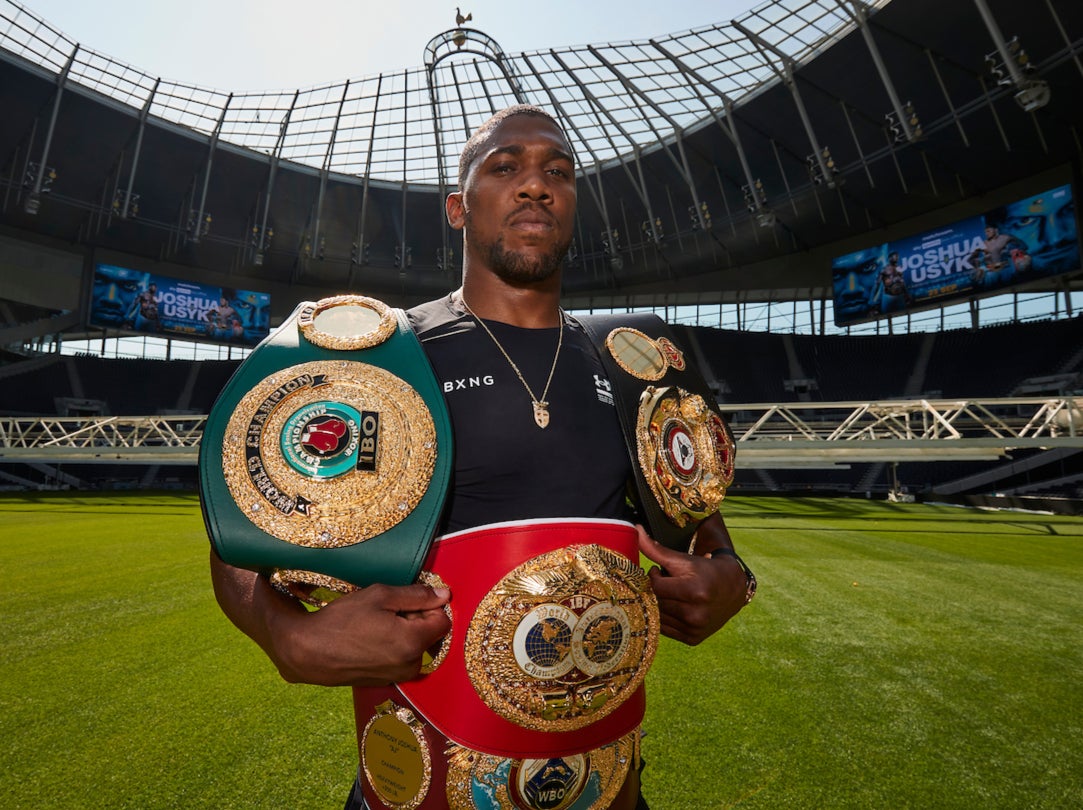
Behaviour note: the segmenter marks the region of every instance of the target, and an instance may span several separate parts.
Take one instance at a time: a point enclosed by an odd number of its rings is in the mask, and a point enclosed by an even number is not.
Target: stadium
[[[667,722],[653,720],[644,790],[653,807],[1072,807],[1083,803],[1078,575],[1083,561],[1083,267],[1074,201],[1083,151],[1083,5],[1071,0],[766,0],[732,19],[642,39],[507,53],[479,18],[435,26],[415,68],[281,91],[219,91],[159,78],[73,40],[28,4],[0,3],[0,500],[9,591],[2,605],[20,631],[5,639],[5,806],[165,807],[340,806],[357,761],[345,697],[289,687],[217,612],[208,588],[196,464],[208,412],[239,364],[303,302],[352,292],[408,309],[461,284],[462,237],[446,221],[443,200],[458,184],[458,156],[471,132],[494,112],[515,103],[539,104],[558,119],[577,158],[578,207],[560,303],[571,314],[660,314],[703,371],[736,440],[737,471],[723,513],[765,590],[735,625],[695,650],[664,646],[651,676]],[[690,677],[710,685],[714,700],[661,684]],[[155,548],[150,564],[130,550]]]

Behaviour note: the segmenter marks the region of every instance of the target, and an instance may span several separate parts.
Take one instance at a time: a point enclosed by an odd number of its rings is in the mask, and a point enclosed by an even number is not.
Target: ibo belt
[[[433,537],[446,494],[452,458],[450,421],[436,377],[402,312],[362,296],[342,296],[301,304],[284,324],[252,353],[224,388],[210,414],[201,445],[199,465],[201,499],[208,532],[219,556],[229,564],[271,573],[289,571],[310,584],[338,579],[359,586],[375,583],[406,584],[415,580]]]

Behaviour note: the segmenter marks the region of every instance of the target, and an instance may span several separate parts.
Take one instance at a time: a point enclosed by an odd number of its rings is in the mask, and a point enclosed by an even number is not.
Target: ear
[[[465,227],[466,209],[462,191],[457,191],[449,194],[446,199],[445,204],[446,215],[449,225],[455,230],[461,230]]]

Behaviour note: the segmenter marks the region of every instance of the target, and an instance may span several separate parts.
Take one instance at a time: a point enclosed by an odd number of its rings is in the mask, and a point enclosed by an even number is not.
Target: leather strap
[[[215,551],[228,564],[269,573],[277,568],[316,572],[360,586],[376,583],[400,585],[414,582],[436,532],[452,471],[452,436],[450,419],[438,381],[403,311],[384,308],[384,324],[390,334],[379,343],[362,349],[329,348],[304,337],[303,330],[323,303],[303,302],[275,333],[262,342],[236,371],[219,396],[209,416],[201,444],[199,463],[201,503],[206,526]],[[304,407],[317,412],[322,403],[297,406],[286,391],[297,379],[322,376],[293,370],[331,368],[331,378],[343,367],[341,391],[354,383],[350,375],[369,370],[382,381],[397,380],[411,388],[410,399],[430,415],[436,438],[431,478],[414,489],[423,493],[404,517],[393,515],[384,522],[399,521],[392,526],[375,530],[372,536],[322,548],[285,538],[297,523],[304,528],[305,497],[283,498],[282,476],[299,482],[295,490],[311,486],[312,477],[288,467],[289,459],[263,459],[260,454],[272,455],[288,445],[287,432],[303,427]],[[226,434],[236,411],[247,407],[253,390],[271,389],[249,422],[252,431],[273,423],[274,409],[302,414],[278,430],[282,437],[267,435],[257,450],[236,448],[247,437],[235,427]],[[385,459],[374,453],[362,466],[366,434],[351,458],[347,452],[343,472],[335,470],[326,485],[332,493],[350,476],[374,472]],[[346,503],[340,522],[349,532],[352,514],[364,516],[367,503]],[[380,406],[355,405],[341,421],[350,422],[349,414],[380,417]],[[238,479],[247,487],[246,475],[257,483],[250,497],[237,498]],[[380,431],[404,422],[380,418]],[[229,469],[230,458],[243,452],[239,469]],[[401,467],[411,470],[409,453],[399,453]],[[390,444],[403,445],[410,437],[386,436]],[[255,511],[273,515],[274,520],[254,521]],[[305,460],[303,452],[292,462],[299,470]],[[327,504],[327,510],[344,508],[340,502]],[[284,472],[275,480],[273,462]],[[316,386],[308,400],[320,399]],[[276,389],[276,380],[293,377]],[[260,477],[244,467],[258,467]],[[227,478],[234,475],[233,490]],[[291,524],[278,532],[277,525]],[[398,502],[385,510],[400,508]]]
[[[468,638],[468,631],[477,629],[477,608],[512,569],[545,554],[589,544],[613,551],[626,560],[638,563],[638,540],[633,526],[620,521],[566,520],[496,524],[439,538],[433,545],[424,568],[438,576],[451,590],[452,631],[445,658],[431,674],[396,685],[411,707],[450,740],[471,749],[503,757],[558,757],[600,747],[637,728],[645,713],[645,693],[641,680],[652,660],[657,639],[657,625],[639,634],[619,665],[621,669],[636,668],[638,680],[622,674],[626,688],[621,688],[618,680],[598,683],[597,688],[610,695],[610,702],[599,713],[600,719],[583,715],[584,726],[568,731],[537,730],[504,717],[487,704],[470,678],[485,666],[476,660],[477,641]],[[496,635],[491,642],[512,647],[513,638]],[[647,584],[642,598],[652,607],[655,599]],[[562,684],[553,679],[556,692]],[[636,607],[628,606],[627,612],[632,615]]]
[[[643,333],[653,340],[665,339],[679,348],[666,322],[656,315],[646,313],[576,316],[596,347],[614,390],[614,398],[622,428],[631,457],[638,505],[653,538],[668,547],[682,551],[687,550],[700,521],[691,522],[682,528],[669,519],[659,504],[646,479],[637,454],[636,426],[641,396],[648,386],[659,388],[672,386],[702,397],[710,409],[721,417],[715,397],[696,365],[685,358],[682,369],[670,364],[658,380],[646,381],[631,374],[619,365],[606,344],[607,337],[615,328],[626,327]]]

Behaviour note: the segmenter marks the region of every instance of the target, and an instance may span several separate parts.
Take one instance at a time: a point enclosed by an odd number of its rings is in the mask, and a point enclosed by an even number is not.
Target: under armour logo
[[[612,386],[609,380],[595,373],[594,378],[598,400],[603,403],[611,405],[615,403],[612,392]]]

